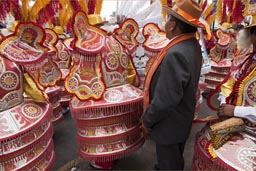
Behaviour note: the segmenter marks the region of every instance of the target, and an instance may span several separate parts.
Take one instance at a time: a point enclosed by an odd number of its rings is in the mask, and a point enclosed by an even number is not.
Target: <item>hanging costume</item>
[[[0,93],[0,139],[1,145],[0,154],[0,168],[3,170],[47,170],[52,166],[55,159],[54,147],[52,138],[53,132],[53,127],[50,118],[52,111],[52,105],[46,101],[44,92],[37,86],[37,84],[25,67],[34,62],[41,61],[45,54],[45,48],[40,44],[44,39],[41,28],[31,23],[21,23],[18,27],[17,32],[10,36],[4,38],[0,45],[1,52],[0,63],[0,76],[1,80],[0,85],[1,88]],[[23,95],[24,91],[31,98],[24,98]],[[25,72],[20,68],[24,66]],[[29,38],[33,35],[34,40]]]
[[[140,117],[142,113],[142,104],[143,102],[142,91],[131,84],[132,83],[139,85],[137,74],[125,47],[112,37],[107,36],[105,32],[89,24],[85,13],[78,11],[74,17],[74,25],[73,30],[75,37],[73,56],[73,64],[65,80],[65,87],[68,92],[75,95],[70,102],[70,109],[72,117],[76,120],[78,141],[79,145],[79,155],[83,158],[87,160],[99,162],[111,162],[119,158],[140,147],[144,142],[143,136],[139,127],[140,123]],[[134,37],[126,44],[132,49]],[[128,27],[133,27],[134,20],[126,23]]]
[[[54,70],[54,75],[58,76],[58,79],[55,80],[55,84],[52,86],[48,86],[45,91],[47,94],[49,98],[49,100],[52,104],[53,109],[53,113],[51,119],[53,123],[56,123],[60,121],[64,118],[63,115],[62,110],[62,106],[60,102],[61,98],[60,99],[61,91],[61,87],[56,85],[61,79],[62,75],[61,71],[54,60],[56,58],[58,50],[57,49],[55,46],[58,40],[58,36],[57,35],[52,29],[46,28],[45,30],[46,36],[46,40],[44,41],[44,45],[49,48],[48,56],[48,60],[54,67],[51,68]]]

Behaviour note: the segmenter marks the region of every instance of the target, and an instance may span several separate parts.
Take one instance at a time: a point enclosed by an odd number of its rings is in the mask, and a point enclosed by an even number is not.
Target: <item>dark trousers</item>
[[[165,145],[156,144],[157,163],[156,167],[161,170],[183,170],[184,168],[184,160],[183,155],[185,144],[186,143],[181,143],[177,144]]]

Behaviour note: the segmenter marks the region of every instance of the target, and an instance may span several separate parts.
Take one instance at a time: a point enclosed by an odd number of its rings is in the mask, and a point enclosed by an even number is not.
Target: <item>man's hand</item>
[[[224,104],[220,106],[218,112],[218,116],[225,116],[230,117],[234,116],[234,112],[235,106],[234,105]]]
[[[146,127],[145,126],[143,121],[142,119],[142,123],[141,128],[145,139],[149,139],[149,135],[150,129]]]

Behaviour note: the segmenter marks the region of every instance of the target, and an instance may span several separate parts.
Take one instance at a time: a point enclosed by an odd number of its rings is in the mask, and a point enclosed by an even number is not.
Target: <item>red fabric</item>
[[[72,6],[75,12],[76,11],[81,10],[78,0],[73,0],[71,1],[70,1]]]
[[[7,15],[8,12],[9,14],[11,5],[10,1],[1,1],[0,4],[0,17],[1,21],[5,19]]]
[[[88,14],[94,14],[95,10],[96,2],[96,0],[89,0],[88,5]]]
[[[237,2],[235,3],[237,3],[234,9],[233,10],[232,16],[231,17],[231,21],[235,23],[241,23],[244,17],[243,14],[244,4],[240,1],[236,0]]]
[[[17,20],[21,21],[22,19],[21,9],[19,5],[19,0],[14,0],[9,2],[13,3],[11,4],[12,6],[12,12],[13,10],[15,20]]]
[[[45,24],[49,19],[54,17],[58,10],[60,10],[62,7],[59,1],[60,0],[54,0],[56,1],[51,1],[50,3],[46,5],[46,7],[39,12],[37,20],[37,23],[41,25]]]

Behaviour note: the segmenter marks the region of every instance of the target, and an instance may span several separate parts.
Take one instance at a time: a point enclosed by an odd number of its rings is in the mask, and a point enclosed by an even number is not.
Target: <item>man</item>
[[[164,6],[163,9],[166,10],[168,16],[165,28],[167,38],[170,39],[170,43],[159,53],[147,74],[144,87],[144,112],[142,118],[142,128],[147,136],[148,134],[156,143],[157,164],[155,166],[156,169],[165,170],[182,170],[184,167],[183,153],[185,144],[190,132],[194,115],[196,102],[196,93],[200,74],[202,59],[202,55],[200,46],[195,36],[198,27],[203,27],[203,24],[198,20],[201,15],[201,8],[194,0],[180,0],[171,8]]]

